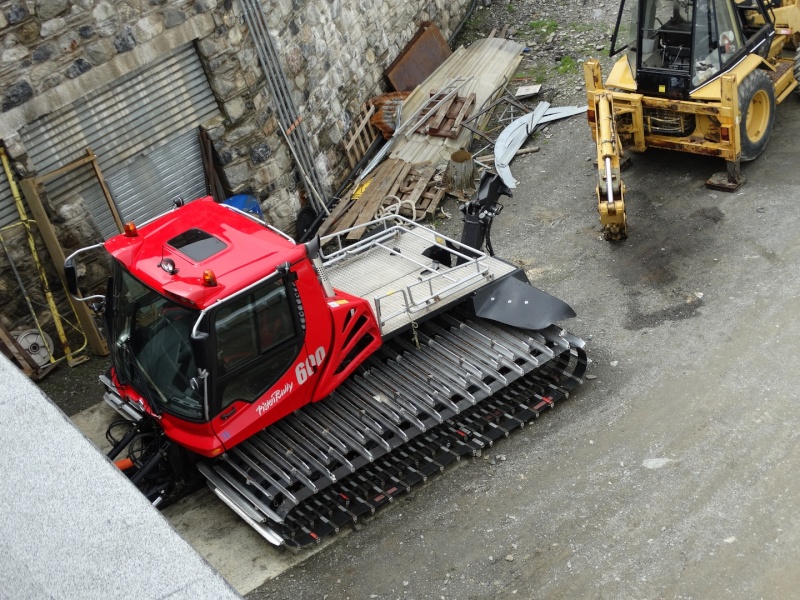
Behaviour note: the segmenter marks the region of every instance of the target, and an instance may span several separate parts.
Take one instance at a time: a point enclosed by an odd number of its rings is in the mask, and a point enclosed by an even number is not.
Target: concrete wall
[[[0,3],[0,136],[20,177],[37,174],[18,133],[25,125],[149,63],[177,46],[193,40],[224,118],[206,125],[229,185],[235,193],[252,193],[258,197],[270,222],[291,233],[300,203],[300,188],[292,157],[278,130],[273,101],[264,88],[265,80],[240,6],[237,0],[13,0]],[[294,102],[303,118],[316,165],[330,193],[349,171],[342,141],[368,98],[385,90],[383,72],[425,20],[435,21],[447,37],[461,20],[472,0],[268,0],[264,4],[271,36],[279,50]],[[59,234],[85,244],[97,242],[89,234],[74,236],[80,218],[55,220]],[[4,258],[0,255],[0,274],[5,285],[0,285],[0,307],[18,291]],[[11,327],[26,318],[18,312],[0,315]],[[22,266],[32,290],[37,284],[29,263]],[[68,207],[50,206],[54,215],[76,213]]]

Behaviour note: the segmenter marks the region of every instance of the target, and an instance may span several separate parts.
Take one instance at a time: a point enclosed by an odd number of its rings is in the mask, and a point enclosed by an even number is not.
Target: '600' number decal
[[[325,350],[321,345],[313,354],[309,354],[306,359],[300,362],[296,367],[295,372],[298,384],[303,385],[308,378],[308,377],[315,372],[315,368],[321,364],[325,357]]]

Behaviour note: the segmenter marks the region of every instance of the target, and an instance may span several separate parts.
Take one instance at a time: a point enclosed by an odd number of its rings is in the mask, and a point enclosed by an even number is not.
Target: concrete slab
[[[221,575],[202,558],[72,424],[66,416],[29,380],[4,357],[0,356],[0,503],[0,572],[0,598],[141,598],[232,599],[240,597]]]
[[[322,543],[315,549],[298,554],[272,546],[251,528],[217,498],[210,489],[203,489],[165,509],[161,513],[175,530],[215,569],[225,578],[239,594],[246,594],[322,549],[331,542]],[[71,417],[72,423],[104,454],[111,448],[104,436],[108,425],[120,415],[104,401]]]

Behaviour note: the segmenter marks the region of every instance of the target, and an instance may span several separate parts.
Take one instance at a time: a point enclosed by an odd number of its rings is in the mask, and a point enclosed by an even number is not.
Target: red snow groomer
[[[531,286],[521,269],[492,256],[489,229],[506,189],[497,176],[486,175],[475,198],[465,205],[465,226],[460,243],[399,216],[376,220],[359,243],[345,246],[347,231],[301,245],[242,210],[201,197],[140,226],[127,225],[123,234],[70,255],[65,265],[71,293],[81,300],[101,300],[113,365],[104,378],[105,398],[125,418],[109,427],[110,456],[154,504],[163,506],[205,480],[220,499],[273,544],[299,548],[369,513],[461,457],[475,455],[563,398],[580,382],[587,364],[582,341],[554,324],[575,314],[567,304]],[[107,295],[79,298],[75,256],[92,249],[104,249],[112,258]]]

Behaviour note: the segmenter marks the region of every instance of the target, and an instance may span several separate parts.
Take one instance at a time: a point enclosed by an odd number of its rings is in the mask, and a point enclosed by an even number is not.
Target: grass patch
[[[561,60],[556,70],[561,74],[572,74],[578,72],[578,63],[573,57],[569,56],[564,56]]]
[[[550,19],[541,20],[533,21],[529,23],[529,27],[534,31],[540,34],[544,35],[548,35],[556,31],[558,27],[557,21]]]
[[[595,26],[591,24],[571,22],[568,25],[569,28],[575,31],[580,33],[584,33],[592,31],[595,29]]]
[[[522,85],[527,85],[531,82],[538,84],[544,83],[547,79],[547,69],[541,66],[535,66],[530,68],[524,69],[517,71],[514,77],[516,79],[521,79],[528,80]]]

